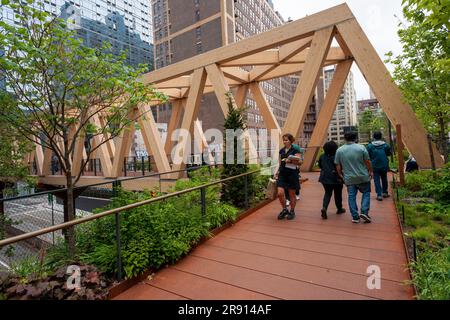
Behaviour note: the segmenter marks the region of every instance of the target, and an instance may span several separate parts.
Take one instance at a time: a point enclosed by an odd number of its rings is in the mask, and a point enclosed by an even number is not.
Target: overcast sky
[[[275,8],[286,20],[290,18],[294,20],[299,19],[312,14],[340,4],[346,2],[361,25],[383,61],[384,61],[386,52],[393,51],[395,55],[401,53],[401,46],[399,42],[397,34],[399,18],[403,18],[401,4],[402,0],[335,0],[273,0]],[[369,89],[367,83],[355,65],[352,70],[355,77],[355,87],[358,99],[362,99],[369,98]],[[392,67],[388,65],[388,69],[392,71]]]

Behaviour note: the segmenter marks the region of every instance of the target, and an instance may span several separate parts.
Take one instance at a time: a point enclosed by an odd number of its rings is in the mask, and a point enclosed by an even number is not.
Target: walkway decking
[[[310,181],[303,185],[302,198],[298,206],[296,219],[292,221],[279,221],[275,218],[280,210],[278,202],[274,201],[198,247],[187,257],[178,263],[160,271],[152,279],[138,284],[120,295],[115,299],[224,299],[228,300],[253,299],[413,299],[413,288],[403,282],[411,278],[406,268],[407,260],[399,225],[392,198],[379,203],[372,194],[372,224],[352,224],[349,213],[339,216],[335,214],[334,203],[330,207],[328,220],[323,221],[320,216],[321,201],[323,193],[322,187],[317,181],[317,174],[308,174]],[[381,289],[371,290],[367,288],[368,273],[367,268],[373,265],[379,266],[381,270]]]

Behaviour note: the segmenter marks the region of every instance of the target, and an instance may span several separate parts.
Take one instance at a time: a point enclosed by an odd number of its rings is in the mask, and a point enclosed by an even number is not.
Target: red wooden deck
[[[411,278],[406,267],[407,260],[401,233],[392,198],[378,202],[372,192],[371,210],[372,224],[352,224],[349,212],[339,216],[335,214],[336,210],[332,202],[329,209],[328,220],[321,220],[320,213],[323,189],[317,181],[317,174],[305,174],[311,180],[303,185],[300,202],[297,207],[297,218],[292,221],[278,221],[276,217],[280,210],[279,202],[274,201],[198,247],[190,255],[174,265],[160,271],[152,279],[140,283],[121,294],[115,299],[220,299],[229,300],[252,299],[331,299],[335,300],[354,299],[413,299],[413,288],[404,282]],[[381,271],[381,289],[370,290],[367,286],[368,276],[367,267],[377,265]]]

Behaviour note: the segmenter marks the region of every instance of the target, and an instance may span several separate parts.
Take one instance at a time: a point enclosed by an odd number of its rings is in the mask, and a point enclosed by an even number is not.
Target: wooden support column
[[[87,156],[85,148],[85,137],[84,130],[81,130],[78,135],[76,139],[73,155],[72,162],[72,169],[73,173],[72,174],[73,176],[77,176],[80,172],[82,165],[82,163],[83,159],[87,159]]]
[[[318,81],[319,76],[327,55],[332,39],[333,31],[334,27],[327,27],[327,28],[320,30],[315,33],[307,56],[305,65],[292,101],[283,133],[290,133],[294,135],[294,137],[298,137],[300,129],[302,125],[308,109]]]
[[[130,110],[128,118],[133,121],[123,129],[118,138],[117,145],[115,149],[116,152],[113,161],[112,170],[111,174],[115,179],[121,175],[123,163],[124,163],[124,159],[128,154],[131,148],[131,144],[132,144],[135,131],[135,127],[136,111],[134,110]]]
[[[404,148],[403,139],[402,127],[400,124],[396,125],[397,141],[397,147],[398,153],[397,151],[398,161],[398,170],[400,182],[400,186],[404,186],[405,184],[405,176],[404,171],[405,165],[403,156],[403,152]]]
[[[403,141],[407,148],[416,159],[421,168],[431,168],[431,156],[427,147],[427,132],[417,118],[411,107],[406,102],[400,90],[393,81],[386,67],[374,48],[361,28],[356,19],[351,19],[344,22],[337,24],[337,29],[346,45],[351,52],[360,69],[376,96],[382,108],[391,122],[396,125],[401,124],[403,132]],[[442,167],[444,162],[436,146],[433,143],[434,157],[437,167]]]
[[[216,64],[206,66],[206,70],[210,80],[213,86],[215,93],[225,117],[228,115],[228,97],[230,97],[234,108],[237,108],[237,104],[235,99],[231,92],[229,87],[225,80],[223,73],[220,69]],[[248,130],[244,130],[244,138],[246,141],[249,154],[249,159],[253,160],[257,158],[257,151],[255,146],[252,141],[250,136]],[[240,98],[244,96],[243,92],[240,93]]]
[[[250,89],[254,99],[260,111],[265,123],[267,130],[274,130],[272,129],[278,130],[281,135],[281,130],[277,121],[271,110],[270,106],[266,99],[265,95],[259,83],[254,82],[250,84]]]
[[[236,103],[237,107],[241,108],[242,107],[246,104],[245,103],[247,97],[248,89],[248,85],[246,84],[247,85],[242,85],[238,87],[235,98]]]
[[[141,105],[138,108],[139,113],[138,122],[141,129],[142,136],[147,149],[148,153],[153,155],[156,165],[158,172],[167,172],[171,171],[170,165],[166,154],[164,150],[164,146],[161,140],[160,135],[158,130],[150,107]]]
[[[44,155],[42,147],[38,142],[38,138],[35,138],[35,159],[37,171],[37,175],[39,176],[43,176],[43,171]]]
[[[303,164],[301,168],[304,171],[311,171],[314,165],[318,150],[319,150],[327,136],[328,128],[334,113],[352,65],[353,60],[348,60],[338,64],[324,102],[319,114],[310,142],[306,151]]]
[[[107,139],[106,144],[105,142],[109,155],[110,159],[113,159],[115,154],[115,145],[113,140],[111,139],[110,138],[110,134],[107,132],[105,132],[105,138]],[[99,118],[99,122],[102,128],[104,128],[107,126],[107,122],[103,115],[100,115]]]
[[[185,108],[186,103],[186,99],[179,99],[172,101],[172,111],[170,120],[168,126],[167,133],[167,137],[165,143],[165,150],[166,154],[170,154],[173,144],[171,139],[172,137],[173,132],[179,127],[184,108]]]
[[[43,170],[42,174],[44,175],[42,176],[47,176],[51,175],[52,157],[53,153],[52,150],[46,147],[47,148],[44,148]]]
[[[113,177],[112,172],[112,164],[110,154],[106,142],[107,137],[103,136],[103,134],[99,135],[97,134],[93,136],[93,142],[97,148],[96,152],[100,158],[103,176],[108,178]],[[91,119],[91,121],[97,128],[101,128],[101,124],[98,115],[94,115]]]
[[[195,70],[193,75],[192,82],[187,100],[182,122],[180,129],[186,130],[188,132],[192,132],[194,122],[197,118],[199,110],[201,99],[205,85],[207,76],[206,72],[204,68],[200,68]],[[185,157],[185,153],[188,145],[188,141],[184,141],[181,147],[180,154],[183,160]],[[174,163],[172,169],[175,171],[179,170],[186,165],[183,161],[180,163]]]

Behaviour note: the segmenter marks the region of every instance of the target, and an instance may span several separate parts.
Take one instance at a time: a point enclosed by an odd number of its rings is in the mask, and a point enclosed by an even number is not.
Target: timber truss
[[[227,93],[231,92],[232,102],[235,107],[244,105],[247,93],[251,92],[268,130],[277,130],[279,134],[290,133],[296,136],[300,133],[322,69],[325,66],[336,65],[336,71],[322,107],[308,147],[302,169],[306,171],[311,170],[320,147],[326,139],[329,125],[353,62],[357,64],[379,101],[389,120],[395,125],[400,124],[402,128],[404,144],[422,167],[431,167],[431,157],[427,145],[427,133],[391,78],[387,69],[347,5],[343,4],[235,43],[202,54],[143,75],[140,80],[166,94],[172,104],[172,115],[168,126],[167,139],[164,146],[160,138],[151,111],[145,118],[139,120],[147,151],[154,157],[158,171],[163,172],[180,169],[181,165],[170,165],[167,155],[172,148],[171,136],[176,128],[203,133],[197,119],[202,95],[214,92],[224,115],[228,114]],[[299,82],[293,98],[284,128],[280,128],[265,97],[260,82],[289,75],[300,75]],[[106,144],[99,150],[105,177],[118,177],[121,171],[120,163],[130,150],[134,129],[130,126],[114,144]],[[35,153],[40,173],[45,175],[43,164],[49,162],[49,155]],[[435,163],[441,167],[444,162],[433,144]],[[248,145],[251,153],[256,152],[249,141]],[[81,148],[74,157],[80,157],[83,153]],[[332,47],[333,39],[340,46]],[[200,143],[204,147],[207,143],[204,138]],[[161,102],[155,101],[149,108]]]

